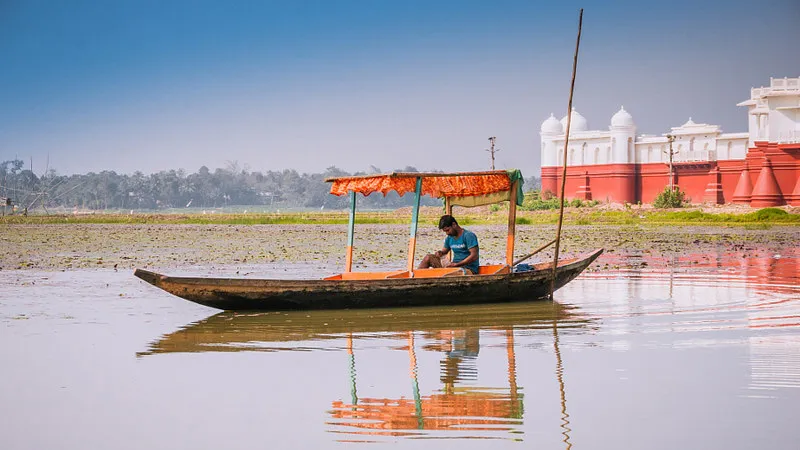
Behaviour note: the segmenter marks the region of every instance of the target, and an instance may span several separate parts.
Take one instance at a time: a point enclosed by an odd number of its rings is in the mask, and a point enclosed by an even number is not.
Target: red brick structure
[[[674,182],[692,202],[713,204],[740,203],[759,208],[789,204],[800,207],[800,78],[771,79],[771,87],[751,89],[751,99],[738,105],[748,107],[750,129],[748,133],[723,134],[718,126],[696,123],[691,120],[661,136],[635,135],[635,125],[630,114],[622,108],[613,117],[608,131],[589,131],[584,118],[574,110],[572,116],[565,197],[608,202],[649,203],[669,184],[671,152]],[[542,190],[560,194],[566,117],[559,122],[552,115],[542,125]]]

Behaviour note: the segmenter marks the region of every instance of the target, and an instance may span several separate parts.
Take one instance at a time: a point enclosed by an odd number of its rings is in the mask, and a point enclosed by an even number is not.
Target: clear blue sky
[[[746,112],[734,104],[749,97],[749,87],[769,84],[769,77],[800,76],[800,3],[796,1],[529,1],[298,1],[0,0],[0,161],[21,158],[41,175],[47,162],[61,174],[108,170],[124,173],[226,167],[231,161],[251,170],[297,169],[302,172],[319,172],[333,165],[348,171],[368,170],[371,164],[385,171],[410,165],[420,169],[471,170],[488,168],[487,137],[498,136],[497,168],[521,168],[526,175],[539,174],[539,125],[553,111],[559,118],[565,114],[579,7],[586,8],[574,104],[594,129],[605,129],[621,104],[633,115],[640,133],[661,134],[689,119],[721,125],[726,132],[746,131]]]

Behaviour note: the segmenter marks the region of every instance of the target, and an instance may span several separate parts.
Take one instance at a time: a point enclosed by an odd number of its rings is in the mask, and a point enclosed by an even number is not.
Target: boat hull
[[[551,264],[539,264],[533,271],[504,274],[433,278],[419,278],[364,280],[289,280],[183,277],[173,277],[137,268],[134,274],[145,281],[176,296],[207,306],[223,310],[243,310],[276,311],[326,309],[344,309],[468,304],[528,301],[549,296],[552,275]],[[602,253],[602,248],[573,259],[560,261],[557,270],[555,289],[560,288],[576,277]]]

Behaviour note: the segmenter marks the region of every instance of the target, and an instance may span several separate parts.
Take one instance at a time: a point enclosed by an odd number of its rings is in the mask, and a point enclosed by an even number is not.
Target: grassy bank
[[[328,211],[323,212],[179,214],[140,213],[126,214],[112,213],[44,215],[17,215],[0,217],[0,224],[174,224],[267,225],[318,224],[346,224],[348,220],[348,211]],[[572,225],[613,224],[626,225],[634,224],[683,225],[689,224],[722,225],[773,224],[788,225],[800,225],[800,213],[779,208],[767,208],[759,210],[728,212],[698,208],[669,210],[635,207],[624,208],[615,210],[599,208],[572,208],[565,208],[564,223]],[[505,223],[507,219],[507,208],[487,208],[459,209],[454,213],[463,225],[488,225]],[[411,212],[409,208],[392,211],[370,211],[357,213],[356,220],[358,224],[404,224],[410,221]],[[517,224],[556,224],[559,212],[553,210],[541,211],[529,211],[519,210],[517,214]],[[419,216],[422,224],[435,225],[442,212],[440,208],[423,207]]]

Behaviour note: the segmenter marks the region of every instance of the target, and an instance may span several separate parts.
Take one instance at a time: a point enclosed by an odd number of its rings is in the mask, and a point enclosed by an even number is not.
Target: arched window
[[[634,151],[633,140],[632,138],[628,138],[627,143],[627,152],[628,162],[632,163],[636,162],[635,152]]]
[[[571,166],[575,165],[575,150],[574,148],[570,148],[569,153],[569,157],[568,162],[569,160],[569,165]]]
[[[596,164],[600,164],[600,148],[598,147],[596,147],[594,153],[594,163]]]
[[[606,150],[606,163],[612,163],[612,151],[611,146],[608,146]]]
[[[732,142],[728,142],[727,147],[726,156],[725,154],[725,159],[731,159],[732,149]]]
[[[587,154],[586,156],[587,150],[587,143],[584,142],[582,146],[580,157],[580,162],[581,166],[586,164]]]

